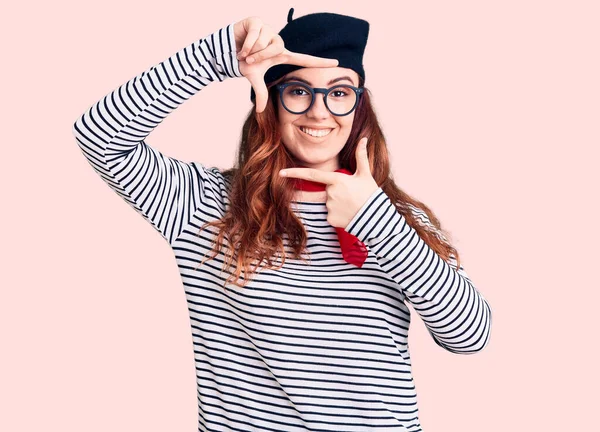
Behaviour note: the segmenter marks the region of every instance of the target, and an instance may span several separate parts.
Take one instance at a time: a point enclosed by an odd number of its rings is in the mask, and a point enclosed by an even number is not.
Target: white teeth
[[[299,127],[303,132],[315,137],[322,137],[328,135],[331,131],[333,129],[320,130],[316,130],[303,127]]]

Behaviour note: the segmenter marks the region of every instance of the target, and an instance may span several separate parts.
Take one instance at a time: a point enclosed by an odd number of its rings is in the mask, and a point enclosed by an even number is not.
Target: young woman
[[[411,303],[440,347],[457,354],[473,354],[488,344],[491,326],[491,308],[467,275],[440,224],[428,207],[397,188],[391,176],[387,146],[366,90],[362,58],[369,28],[367,21],[343,15],[319,12],[293,20],[291,9],[286,26],[277,34],[257,16],[232,23],[198,40],[120,86],[90,107],[72,126],[82,153],[106,183],[153,226],[173,248],[185,290],[192,324],[198,392],[199,431],[421,431],[408,342]],[[253,106],[244,124],[236,167],[225,171],[196,162],[187,163],[165,155],[148,145],[145,138],[173,110],[211,83],[242,76],[250,81]]]

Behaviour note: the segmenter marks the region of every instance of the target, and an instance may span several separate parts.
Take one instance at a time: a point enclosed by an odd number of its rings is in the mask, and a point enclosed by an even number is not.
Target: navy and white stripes
[[[457,262],[454,256],[450,256],[450,264],[445,261],[430,248],[408,224],[382,189],[378,187],[345,229],[367,244],[386,273],[396,281],[408,300],[419,314],[436,343],[452,353],[469,354],[482,350],[489,340],[491,325],[491,310],[486,300],[476,290],[462,266],[456,271]],[[417,216],[432,228],[435,229],[424,212],[418,212]]]
[[[95,104],[74,123],[73,132],[86,157],[105,182],[151,223],[170,244],[175,239],[191,218],[191,212],[202,204],[216,205],[206,193],[204,188],[215,188],[220,181],[214,171],[195,163],[188,164],[165,156],[146,144],[144,140],[159,123],[180,105],[213,81],[222,81],[229,77],[242,77],[238,65],[232,24],[184,48],[166,60],[130,80]]]
[[[326,203],[293,202],[293,209],[306,227],[310,263],[288,258],[281,269],[259,269],[244,289],[226,283],[227,275],[221,270],[225,257],[222,253],[198,267],[213,247],[217,232],[210,228],[198,233],[201,224],[222,217],[228,207],[230,184],[218,168],[208,168],[199,162],[186,163],[160,153],[144,140],[167,115],[210,83],[240,76],[232,23],[193,43],[114,90],[91,107],[73,124],[73,132],[83,153],[100,178],[144,218],[169,242],[175,256],[186,295],[193,339],[198,397],[198,431],[338,431],[422,431],[407,335],[411,317],[408,302],[419,313],[437,344],[453,354],[472,354],[484,348],[489,340],[491,317],[489,305],[454,259],[449,265],[431,250],[401,216],[380,188],[366,202],[346,228],[366,244],[370,253],[361,269],[343,260],[336,230],[327,221]],[[425,214],[413,209],[421,222],[430,224]]]

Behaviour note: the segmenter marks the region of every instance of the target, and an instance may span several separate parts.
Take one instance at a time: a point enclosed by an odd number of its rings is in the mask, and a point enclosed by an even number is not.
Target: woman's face
[[[279,126],[283,143],[295,159],[297,164],[326,171],[334,171],[339,168],[338,155],[347,142],[352,127],[355,111],[345,116],[336,116],[330,113],[324,103],[323,94],[316,93],[312,107],[303,114],[292,114],[283,107],[279,98],[277,102],[278,106]],[[290,72],[281,79],[279,83],[294,80],[305,80],[310,87],[328,88],[340,84],[348,84],[358,87],[359,75],[351,69],[338,67],[326,67],[324,68],[303,68]],[[301,126],[316,129],[332,129],[327,136],[316,138],[311,137],[301,130]],[[351,79],[340,79],[346,77]]]

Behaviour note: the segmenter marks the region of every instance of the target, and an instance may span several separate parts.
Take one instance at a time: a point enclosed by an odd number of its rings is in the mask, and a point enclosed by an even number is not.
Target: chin
[[[319,157],[303,159],[295,156],[293,161],[298,165],[302,165],[308,167],[317,167],[321,166],[330,165],[327,163],[337,158],[337,154],[333,154],[322,157]]]

